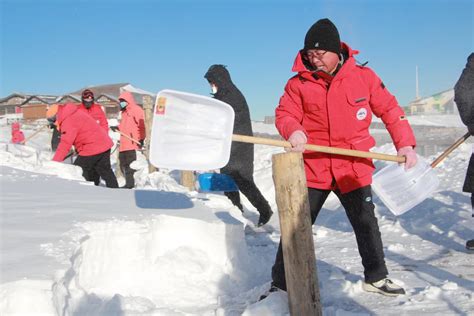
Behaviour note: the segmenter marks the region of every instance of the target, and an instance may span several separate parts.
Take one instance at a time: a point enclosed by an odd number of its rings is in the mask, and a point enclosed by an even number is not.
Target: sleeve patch
[[[404,115],[403,115],[399,117],[400,121],[405,120],[407,120],[407,117]]]
[[[385,86],[383,82],[381,82],[381,85],[382,89],[385,89]]]

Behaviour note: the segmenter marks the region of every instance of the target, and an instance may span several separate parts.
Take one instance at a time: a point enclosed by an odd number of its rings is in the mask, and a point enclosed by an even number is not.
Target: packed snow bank
[[[226,213],[214,213],[208,208],[202,207],[181,211],[180,217],[165,215],[157,215],[142,221],[112,221],[87,223],[82,226],[89,232],[71,259],[71,267],[53,287],[57,311],[65,311],[67,315],[101,315],[104,308],[110,308],[111,304],[117,304],[117,295],[127,300],[127,304],[119,307],[121,311],[131,313],[136,310],[146,308],[146,312],[153,312],[159,306],[166,306],[175,312],[204,314],[210,311],[210,306],[219,307],[218,297],[224,295],[235,295],[244,290],[253,274],[248,273],[250,260],[245,241],[243,224]],[[143,306],[143,299],[136,304],[129,300],[134,297],[146,298],[146,306]],[[182,295],[189,292],[196,293],[183,301]]]
[[[21,280],[13,282],[0,284],[0,315],[11,315],[22,316],[35,315],[39,316],[48,315],[57,315],[51,300],[52,295],[51,290],[51,281],[47,280]]]

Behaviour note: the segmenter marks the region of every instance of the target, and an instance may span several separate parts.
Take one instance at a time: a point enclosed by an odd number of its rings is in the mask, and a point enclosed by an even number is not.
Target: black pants
[[[224,173],[233,178],[237,185],[239,189],[239,191],[227,192],[223,193],[232,201],[232,203],[236,206],[243,212],[243,208],[240,199],[240,192],[242,192],[261,215],[263,214],[267,215],[271,212],[271,208],[268,202],[257,187],[252,177],[245,177],[240,173],[236,171],[232,171]]]
[[[131,163],[135,161],[137,157],[136,155],[136,151],[134,150],[129,150],[127,151],[123,151],[119,153],[119,156],[120,168],[125,177],[126,181],[125,187],[128,188],[134,188],[135,184],[134,178],[134,174],[136,170],[130,167]]]
[[[60,137],[61,135],[57,128],[55,127],[53,127],[53,131],[51,141],[51,148],[53,152],[55,152],[58,146],[60,141]]]
[[[471,203],[473,211],[472,215],[474,218],[474,154],[471,154],[471,155],[465,179],[463,186],[463,192],[466,192],[471,193]]]
[[[94,182],[94,184],[98,186],[101,178],[105,181],[107,187],[112,188],[118,188],[118,183],[115,175],[112,170],[110,160],[110,149],[100,154],[89,156],[78,156],[74,163],[74,165],[80,166],[83,171],[83,177],[88,181]]]
[[[344,194],[334,191],[344,208],[355,233],[359,251],[364,269],[365,281],[371,283],[382,279],[386,277],[388,273],[384,259],[383,246],[377,220],[374,213],[374,205],[372,201],[371,186],[366,186]],[[331,191],[309,188],[308,191],[312,223],[314,224],[319,212]],[[286,291],[286,284],[281,239],[272,272],[273,285]]]

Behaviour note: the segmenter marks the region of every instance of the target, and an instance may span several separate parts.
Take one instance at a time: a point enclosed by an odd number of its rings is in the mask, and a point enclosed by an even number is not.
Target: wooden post
[[[185,170],[181,171],[181,185],[182,185],[188,188],[188,189],[192,191],[195,189],[195,184],[194,186],[195,179],[193,171],[183,171]]]
[[[146,157],[149,163],[149,154],[150,142],[151,132],[153,117],[153,99],[152,97],[148,95],[144,95],[143,98],[143,106],[145,117],[145,125],[146,133],[145,146],[144,144],[145,149],[144,151]],[[150,162],[149,165],[149,173],[156,171],[156,169]]]
[[[284,263],[290,314],[294,316],[316,315],[321,316],[322,312],[317,274],[315,253],[313,240],[312,227],[303,161],[301,153],[282,153],[273,156],[273,178],[275,186],[276,198],[279,214]]]
[[[116,153],[116,169],[115,171],[116,177],[124,177],[124,176],[121,170],[121,166],[119,158],[119,152],[120,154],[119,148],[117,148]],[[118,146],[120,146],[119,144]]]

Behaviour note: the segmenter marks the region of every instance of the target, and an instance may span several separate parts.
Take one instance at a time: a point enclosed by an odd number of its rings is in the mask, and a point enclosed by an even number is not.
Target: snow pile
[[[249,259],[243,232],[243,224],[226,213],[214,214],[208,208],[186,210],[180,213],[180,217],[160,215],[139,222],[133,221],[111,221],[85,224],[84,227],[90,232],[84,239],[72,258],[71,267],[62,279],[53,286],[58,309],[73,315],[77,314],[98,315],[118,302],[124,303],[122,298],[143,298],[138,305],[145,312],[153,312],[159,306],[165,306],[169,309],[177,312],[202,314],[209,311],[209,306],[218,306],[218,297],[224,295],[235,295],[244,290],[242,284],[246,284],[249,275],[245,272],[248,268]],[[119,304],[122,311],[136,312],[138,308],[135,303]],[[183,301],[183,293],[195,293]]]

